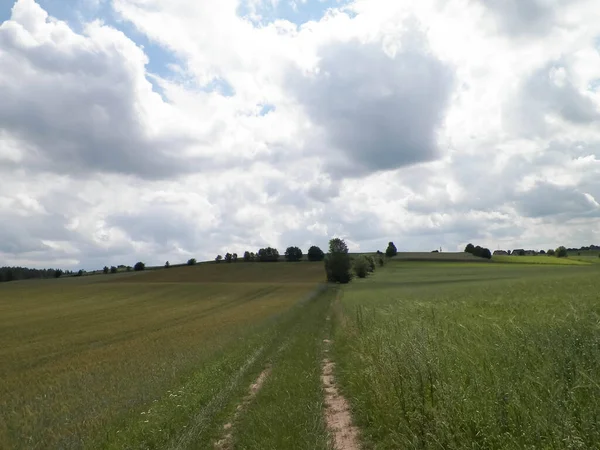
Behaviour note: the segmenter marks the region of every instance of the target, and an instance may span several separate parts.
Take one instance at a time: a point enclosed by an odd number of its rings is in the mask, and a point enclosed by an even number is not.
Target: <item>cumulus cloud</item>
[[[575,0],[478,0],[492,12],[495,14],[498,22],[503,31],[510,35],[527,35],[544,34],[551,30],[559,18],[558,8],[574,1]]]
[[[383,250],[391,239],[402,250],[460,250],[470,241],[493,248],[572,246],[600,242],[597,226],[600,170],[599,92],[595,87],[600,61],[595,37],[600,35],[600,12],[592,0],[506,0],[397,1],[355,0],[305,24],[273,17],[261,25],[240,16],[239,1],[134,0],[80,2],[87,10],[64,17],[53,2],[16,1],[10,18],[0,25],[0,238],[0,263],[91,269],[113,264],[181,262],[189,258],[212,259],[219,253],[253,251],[262,246],[325,246],[332,235],[346,238],[352,250]],[[57,20],[95,15],[97,20],[76,23]]]
[[[582,192],[575,188],[567,186],[561,186],[545,182],[540,182],[530,189],[520,195],[516,203],[516,208],[523,216],[537,218],[550,217],[555,220],[569,220],[574,218],[589,217],[600,217],[600,206],[596,200],[591,194]]]
[[[354,41],[326,45],[319,53],[320,61],[316,73],[305,75],[295,71],[290,74],[288,86],[314,125],[314,136],[308,140],[309,151],[317,152],[328,158],[327,169],[337,177],[350,175],[357,176],[384,170],[390,170],[435,159],[440,153],[437,140],[437,132],[444,118],[453,84],[453,74],[450,68],[430,54],[414,49],[401,50],[394,55],[386,55],[380,43],[365,44]]]
[[[531,76],[524,80],[514,100],[515,104],[506,111],[507,122],[511,124],[524,135],[543,135],[549,132],[549,128],[553,126],[552,118],[556,117],[575,125],[584,125],[596,122],[600,119],[600,112],[593,97],[582,92],[573,84],[567,67],[559,61],[554,61],[535,71]]]
[[[0,24],[0,129],[5,137],[0,144],[0,155],[9,153],[7,140],[11,140],[18,149],[11,161],[32,170],[49,171],[73,175],[99,171],[136,175],[149,178],[160,178],[188,172],[197,166],[197,162],[184,157],[184,149],[194,142],[191,136],[177,129],[167,129],[160,120],[173,121],[169,108],[153,90],[145,75],[146,55],[122,33],[96,22],[86,25],[84,36],[74,33],[66,23],[50,18],[42,8],[31,0],[19,0],[12,9],[12,19]]]

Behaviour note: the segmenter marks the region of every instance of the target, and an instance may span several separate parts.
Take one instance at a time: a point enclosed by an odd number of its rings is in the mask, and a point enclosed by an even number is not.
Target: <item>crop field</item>
[[[438,264],[393,262],[369,278],[354,282],[344,289],[343,298],[335,303],[334,353],[341,387],[350,401],[355,422],[361,430],[364,448],[393,449],[450,449],[597,448],[600,441],[600,406],[597,401],[600,390],[600,272],[596,265],[555,266],[511,264]]]
[[[600,265],[585,263],[565,265],[430,261],[393,260],[370,276],[344,286],[324,285],[323,263],[215,263],[141,272],[0,284],[0,449],[269,449],[344,450],[337,437],[351,435],[366,449],[455,449],[596,448],[600,438],[600,338]],[[325,367],[332,367],[334,383],[345,404],[324,381]],[[337,426],[347,413],[355,427]]]
[[[583,265],[597,262],[598,258],[592,259],[594,258],[579,256],[570,256],[566,258],[560,258],[553,256],[542,255],[532,256],[511,256],[501,255],[499,256],[493,256],[492,261],[499,263],[524,264],[565,265]]]
[[[283,341],[289,341],[292,328],[300,331],[306,321],[329,304],[326,300],[316,304],[314,297],[323,278],[322,263],[239,264],[205,265],[157,271],[40,281],[13,282],[0,285],[0,442],[2,449],[60,448],[207,448],[218,435],[224,417],[235,405],[235,401]],[[289,346],[303,346],[301,338]],[[318,314],[323,323],[325,314]]]

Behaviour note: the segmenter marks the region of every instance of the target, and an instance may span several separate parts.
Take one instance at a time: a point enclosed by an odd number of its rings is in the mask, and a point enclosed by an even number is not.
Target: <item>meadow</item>
[[[299,307],[315,296],[323,277],[322,264],[277,264],[264,271],[259,264],[203,265],[158,271],[51,280],[4,283],[0,288],[0,448],[204,448],[220,432],[220,420],[291,328],[314,307]]]
[[[208,263],[148,271],[4,283],[0,287],[0,447],[14,449],[234,449],[334,449],[325,415],[324,388],[321,378],[325,353],[335,363],[334,374],[338,389],[347,398],[363,449],[452,449],[595,448],[600,440],[600,409],[594,400],[600,393],[600,266],[584,260],[541,257],[554,263],[527,263],[527,257],[514,257],[519,263],[473,260],[464,255],[401,254],[365,279],[356,279],[347,285],[325,285],[323,263]]]
[[[343,290],[343,298],[335,304],[335,355],[341,387],[351,403],[355,421],[361,429],[365,448],[392,449],[461,449],[596,448],[600,439],[600,408],[595,400],[600,392],[600,274],[596,265],[454,264],[393,262],[368,279],[356,281]]]

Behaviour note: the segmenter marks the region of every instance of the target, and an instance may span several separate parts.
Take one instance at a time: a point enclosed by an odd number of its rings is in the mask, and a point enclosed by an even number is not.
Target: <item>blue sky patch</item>
[[[270,2],[264,1],[256,11],[263,19],[257,24],[264,25],[279,19],[287,20],[299,26],[310,21],[318,21],[323,17],[328,9],[341,7],[349,3],[349,0],[306,0],[304,3],[300,0],[280,0],[275,6]],[[238,10],[238,15],[245,17],[251,13],[251,10],[247,3],[242,3]]]
[[[130,39],[143,49],[149,60],[146,66],[147,71],[164,78],[168,78],[173,74],[169,67],[172,64],[180,64],[180,60],[171,52],[159,45],[149,40],[146,35],[140,32],[130,23],[121,19],[112,9],[110,5],[110,0],[102,0],[95,2],[91,0],[37,0],[38,4],[51,16],[59,20],[65,21],[77,33],[82,33],[84,24],[97,19],[102,20],[105,24],[121,31]],[[14,1],[0,0],[0,22],[9,19]],[[159,88],[153,79],[147,77],[154,87]]]
[[[271,112],[275,111],[275,106],[270,104],[264,104],[259,106],[261,106],[261,109],[259,113],[260,116],[264,116],[270,113]]]

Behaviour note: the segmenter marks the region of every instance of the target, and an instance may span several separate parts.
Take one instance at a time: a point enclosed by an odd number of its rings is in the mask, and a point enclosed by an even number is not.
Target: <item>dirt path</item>
[[[260,374],[254,382],[249,387],[248,393],[237,407],[232,420],[224,425],[223,429],[225,434],[220,440],[215,443],[214,448],[220,450],[229,450],[233,449],[233,425],[241,414],[254,399],[264,384],[271,372],[271,367],[269,364]]]
[[[352,425],[352,420],[349,405],[347,401],[339,392],[335,383],[334,370],[335,365],[328,357],[329,348],[331,341],[325,338],[324,343],[325,357],[323,361],[321,379],[325,394],[325,403],[326,407],[325,414],[326,425],[333,438],[333,445],[335,450],[356,450],[360,449],[358,434],[358,429]]]

